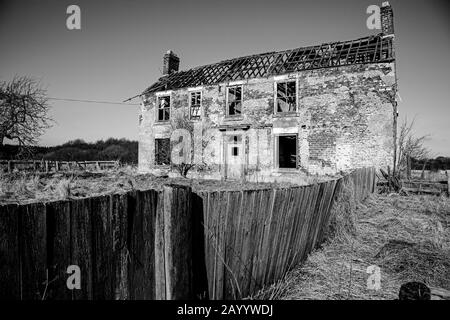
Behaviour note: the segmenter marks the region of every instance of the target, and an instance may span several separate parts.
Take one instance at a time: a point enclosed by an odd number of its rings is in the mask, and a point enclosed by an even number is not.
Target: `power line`
[[[60,98],[50,97],[47,99],[52,100],[64,101],[77,102],[92,103],[107,104],[126,105],[141,105],[139,104],[132,103],[116,102],[105,101],[93,100],[78,99],[64,98]]]

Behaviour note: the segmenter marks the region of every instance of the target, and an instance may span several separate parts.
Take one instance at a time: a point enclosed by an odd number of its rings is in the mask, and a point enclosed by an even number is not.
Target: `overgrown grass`
[[[288,273],[282,281],[262,290],[251,298],[262,299],[330,299],[334,300],[351,299],[397,299],[401,284],[411,281],[420,281],[430,286],[450,289],[450,199],[446,197],[426,196],[415,196],[403,197],[395,194],[387,195],[372,195],[363,204],[355,204],[351,186],[347,185],[337,206],[333,208],[333,216],[326,243],[310,255],[305,263]],[[381,269],[381,289],[377,290],[368,289],[367,282],[369,275],[366,271],[369,265],[378,265]]]
[[[126,166],[112,170],[99,172],[80,171],[51,173],[14,172],[0,175],[0,203],[24,203],[38,201],[48,201],[72,198],[80,198],[99,195],[125,192],[137,189],[143,190],[150,189],[160,190],[164,184],[178,184],[191,186],[195,191],[216,190],[237,190],[279,188],[297,186],[292,183],[263,183],[243,182],[196,179],[159,177],[151,174],[139,174],[136,167]]]

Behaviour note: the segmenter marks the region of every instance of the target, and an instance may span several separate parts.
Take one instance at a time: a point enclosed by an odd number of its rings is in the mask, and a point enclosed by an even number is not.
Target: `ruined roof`
[[[142,94],[146,94],[161,91],[206,85],[211,85],[229,81],[266,77],[290,73],[305,70],[360,64],[387,62],[394,60],[392,41],[392,37],[383,37],[383,33],[376,35],[348,41],[328,43],[324,44],[276,52],[272,52],[225,60],[220,62],[173,73],[162,77],[155,83],[145,90]]]

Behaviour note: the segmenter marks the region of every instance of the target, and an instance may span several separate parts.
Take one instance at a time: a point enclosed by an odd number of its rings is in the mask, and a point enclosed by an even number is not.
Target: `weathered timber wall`
[[[22,205],[10,205],[0,206],[0,299],[21,299],[25,300],[58,299],[76,300],[81,299],[164,299],[169,298],[188,299],[193,298],[193,263],[187,260],[193,256],[193,249],[190,201],[191,191],[190,187],[174,186],[165,186],[163,192],[150,190],[72,200]],[[70,275],[66,273],[68,265],[79,265],[81,273],[81,289],[69,290],[65,284]],[[183,267],[181,270],[170,266]]]
[[[209,294],[211,299],[232,299],[245,297],[261,288],[278,280],[292,267],[305,260],[308,254],[322,241],[330,219],[330,210],[342,187],[347,181],[352,181],[356,200],[360,201],[375,190],[375,169],[359,169],[341,179],[296,188],[238,191],[202,192],[205,233],[206,244],[205,248],[207,273],[209,281]]]
[[[375,189],[375,169],[360,169],[343,178],[314,185],[283,189],[207,192],[193,193],[189,187],[171,185],[165,186],[162,191],[149,190],[55,202],[0,206],[0,299],[75,299],[192,299],[196,298],[227,299],[242,298],[279,279],[292,267],[305,259],[312,249],[322,242],[330,219],[330,210],[344,183],[349,180],[353,182],[356,200],[362,200]],[[81,290],[69,290],[65,284],[69,275],[66,270],[69,265],[79,265],[81,272]]]

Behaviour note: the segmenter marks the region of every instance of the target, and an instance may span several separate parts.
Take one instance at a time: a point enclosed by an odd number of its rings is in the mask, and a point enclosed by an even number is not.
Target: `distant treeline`
[[[441,170],[450,170],[450,157],[438,157],[434,159],[419,160],[412,158],[411,161],[411,169],[414,170],[422,170],[422,169],[434,171]]]
[[[49,147],[33,146],[35,147],[21,148],[16,145],[6,145],[0,146],[0,159],[10,160],[17,159],[51,160],[58,161],[73,161],[116,160],[129,164],[137,164],[138,160],[138,142],[125,139],[120,139],[110,138],[106,140],[102,140],[92,143],[88,143],[81,139],[73,140],[58,146]]]

